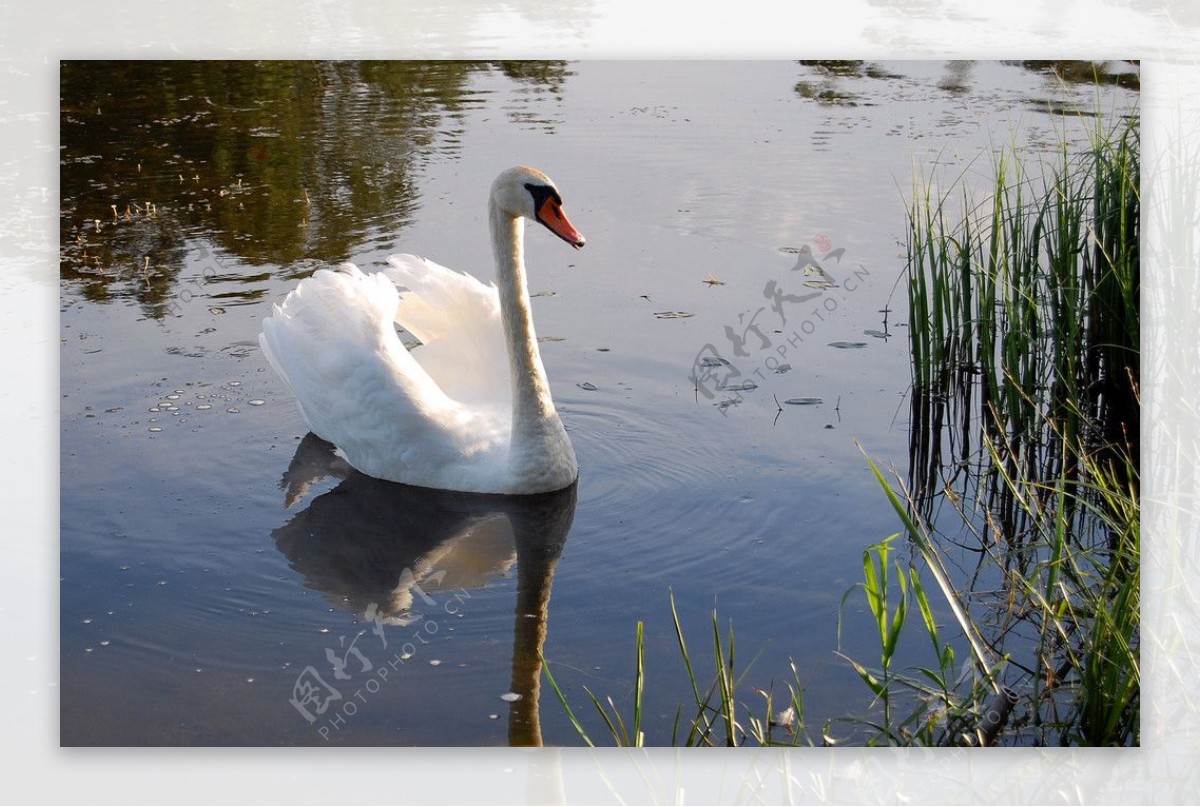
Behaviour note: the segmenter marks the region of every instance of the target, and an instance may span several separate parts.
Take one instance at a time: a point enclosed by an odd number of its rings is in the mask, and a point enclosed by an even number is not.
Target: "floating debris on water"
[[[796,712],[793,706],[772,716],[771,723],[789,730],[796,723]]]
[[[726,391],[734,392],[749,391],[757,389],[758,385],[752,381],[747,381],[742,383],[724,386],[719,389]]]
[[[583,382],[576,385],[579,386],[578,387],[587,391],[595,391],[599,388],[590,382]]]
[[[518,693],[512,692],[508,692],[500,696],[501,699],[505,701],[510,703],[518,701],[522,699],[522,695]]]
[[[784,401],[785,404],[800,406],[809,406],[823,404],[823,399],[816,397],[798,397],[796,398],[791,398]]]
[[[863,342],[858,342],[838,341],[829,343],[829,346],[840,349],[859,349],[867,347],[867,343]]]
[[[690,312],[678,311],[665,311],[661,312],[655,312],[654,316],[658,318],[665,319],[686,318],[694,316],[694,314]]]

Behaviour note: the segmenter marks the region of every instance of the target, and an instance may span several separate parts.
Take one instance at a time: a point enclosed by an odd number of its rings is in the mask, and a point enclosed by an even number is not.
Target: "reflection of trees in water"
[[[135,296],[151,316],[162,316],[180,284],[179,274],[191,240],[204,240],[243,263],[286,265],[307,259],[330,263],[348,258],[370,230],[396,231],[412,216],[419,199],[413,170],[447,128],[480,98],[467,91],[473,73],[495,69],[487,63],[399,61],[379,62],[64,62],[61,69],[61,276],[80,282],[85,299]],[[559,93],[569,72],[563,63],[506,62],[494,68],[524,85]],[[221,261],[214,260],[211,271],[222,275]]]
[[[1140,73],[1135,69],[1128,69],[1137,62],[1103,62],[1072,60],[1024,60],[1012,63],[1031,71],[1051,75],[1064,83],[1088,85],[1097,84],[1118,86],[1133,90],[1140,90]]]
[[[503,61],[498,63],[500,73],[521,86],[514,95],[513,102],[506,111],[510,120],[523,126],[539,129],[548,133],[554,133],[557,120],[552,117],[555,107],[547,107],[543,99],[547,94],[560,101],[567,77],[572,74],[567,64],[563,62],[527,61]]]
[[[824,105],[856,106],[860,104],[873,105],[873,101],[867,96],[847,91],[844,87],[844,81],[848,79],[858,79],[863,77],[892,79],[900,77],[886,71],[876,63],[859,60],[800,60],[799,64],[808,69],[810,75],[796,84],[794,90],[800,96]]]
[[[871,96],[851,91],[846,83],[861,78],[898,79],[903,77],[885,69],[877,63],[859,60],[800,60],[799,64],[805,68],[805,75],[795,86],[795,92],[802,97],[824,105],[843,106],[871,105]],[[1103,84],[1119,86],[1136,91],[1140,88],[1140,75],[1134,63],[1061,60],[1051,61],[1027,61],[1005,62],[1033,72],[1047,75],[1062,83],[1081,85]],[[967,91],[970,87],[970,74],[976,62],[969,60],[951,60],[945,63],[945,75],[937,84],[940,89],[957,94]]]
[[[943,77],[939,81],[937,86],[941,89],[954,94],[964,94],[971,88],[971,74],[976,63],[972,60],[949,60],[945,64]]]

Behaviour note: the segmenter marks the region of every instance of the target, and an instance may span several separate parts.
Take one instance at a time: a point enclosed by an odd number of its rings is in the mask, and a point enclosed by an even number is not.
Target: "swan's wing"
[[[448,396],[459,401],[511,407],[509,364],[501,322],[499,300],[495,286],[414,255],[394,255],[389,258],[389,266],[381,271],[403,289],[395,315],[395,321],[423,342],[414,352],[414,357]]]
[[[310,430],[338,447],[354,467],[370,475],[415,484],[430,484],[419,475],[486,451],[508,436],[499,433],[505,424],[451,400],[401,344],[392,322],[400,296],[393,282],[382,274],[365,274],[347,263],[339,271],[321,270],[299,284],[264,322],[260,343],[270,363],[293,390]]]

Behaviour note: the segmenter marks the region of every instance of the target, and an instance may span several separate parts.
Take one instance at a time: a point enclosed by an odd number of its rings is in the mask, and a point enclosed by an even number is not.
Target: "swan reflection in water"
[[[541,653],[546,634],[549,601],[555,568],[573,521],[576,499],[576,484],[552,493],[518,496],[471,494],[415,487],[379,480],[355,471],[334,454],[334,446],[310,433],[303,439],[281,484],[289,507],[299,501],[312,484],[327,476],[343,478],[338,487],[321,495],[271,535],[308,587],[384,626],[412,624],[425,599],[439,591],[479,588],[516,565],[518,578],[510,691],[521,697],[509,704],[509,741],[511,745],[541,745],[538,705]]]

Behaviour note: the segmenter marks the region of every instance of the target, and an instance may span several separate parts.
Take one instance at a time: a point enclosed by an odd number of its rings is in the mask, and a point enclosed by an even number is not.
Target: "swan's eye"
[[[535,210],[541,211],[548,200],[553,200],[555,209],[561,206],[562,200],[557,190],[552,187],[545,185],[539,185],[531,183],[526,183],[524,187],[529,191],[533,200]]]

